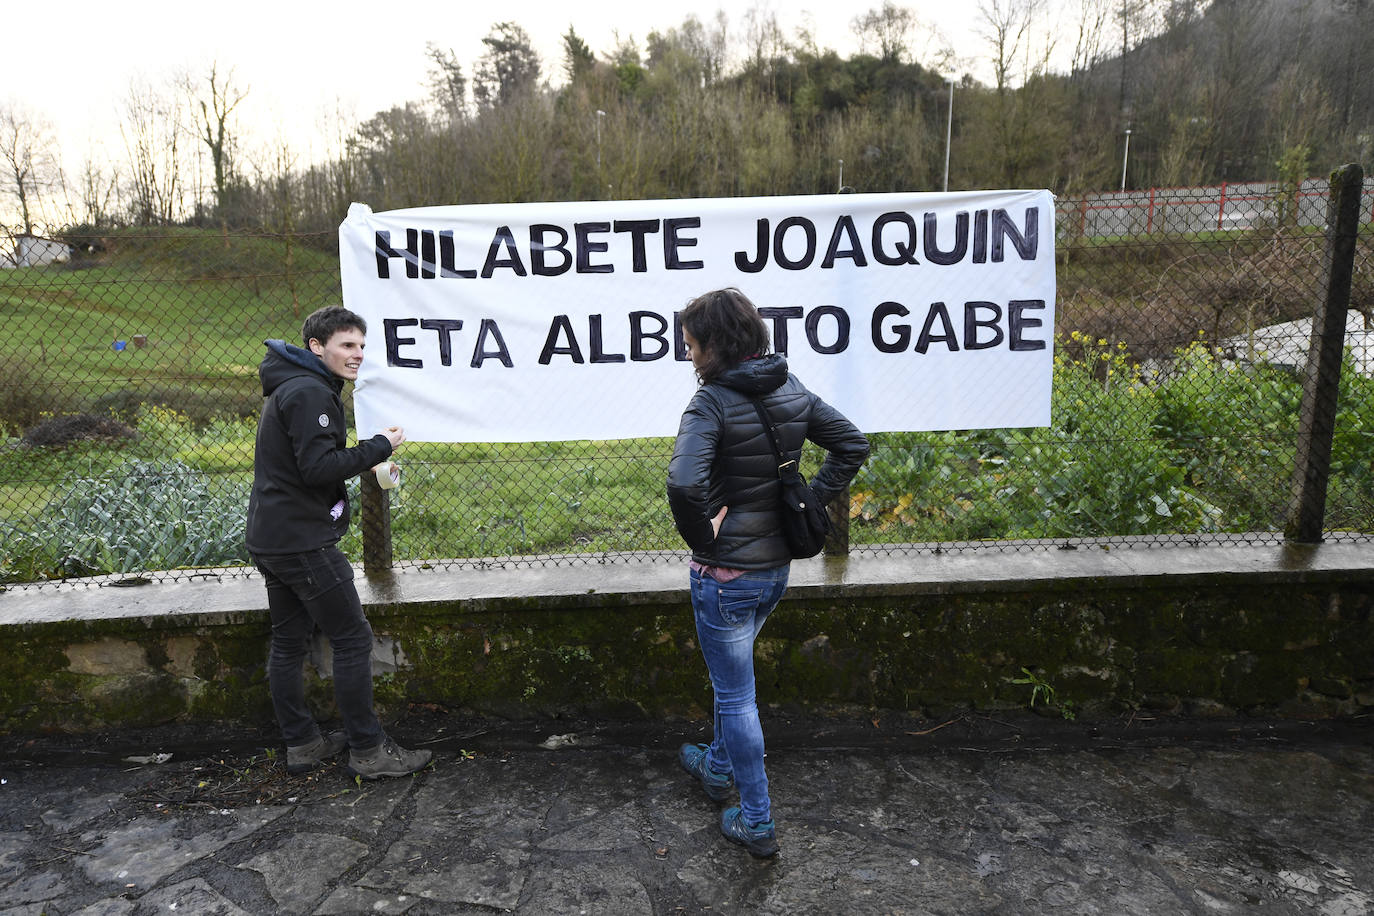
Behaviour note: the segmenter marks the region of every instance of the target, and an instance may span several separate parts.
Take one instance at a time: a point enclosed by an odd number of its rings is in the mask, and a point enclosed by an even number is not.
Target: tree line
[[[1069,195],[1128,187],[1177,186],[1306,176],[1345,161],[1369,161],[1374,127],[1374,0],[1059,0],[979,0],[979,47],[952,47],[907,8],[889,1],[852,20],[860,51],[843,57],[804,30],[788,37],[768,10],[755,6],[739,22],[689,15],[679,24],[595,53],[569,24],[559,61],[541,61],[525,29],[515,21],[494,24],[476,61],[464,62],[441,44],[428,45],[429,92],[349,125],[341,122],[331,154],[309,163],[285,143],[255,149],[235,121],[253,95],[218,65],[168,91],[131,90],[125,112],[126,164],[90,163],[79,177],[65,175],[42,117],[0,107],[0,185],[23,232],[40,223],[89,227],[183,223],[292,232],[333,232],[354,200],[378,210],[438,204],[579,199],[708,197],[820,193],[1038,187]],[[963,72],[977,59],[991,75],[979,81]]]

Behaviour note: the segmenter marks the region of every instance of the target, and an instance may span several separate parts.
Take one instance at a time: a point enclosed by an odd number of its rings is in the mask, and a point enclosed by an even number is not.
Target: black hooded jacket
[[[348,448],[344,407],[340,396],[343,380],[329,371],[321,359],[312,352],[278,340],[269,340],[259,372],[265,399],[255,446],[254,482],[248,508],[245,538],[250,553],[268,555],[301,553],[336,543],[347,530],[350,514],[345,481],[390,457],[393,449],[383,433]]]
[[[740,569],[770,569],[789,563],[792,557],[780,530],[779,505],[781,486],[770,441],[751,399],[760,396],[778,432],[787,458],[799,459],[804,440],[813,441],[828,452],[822,466],[810,483],[821,501],[828,502],[851,481],[870,452],[867,440],[856,427],[788,372],[785,358],[775,354],[743,362],[697,390],[682,417],[668,473],[667,496],[677,529],[701,564]],[[729,507],[718,536],[713,538],[710,520],[723,505]]]

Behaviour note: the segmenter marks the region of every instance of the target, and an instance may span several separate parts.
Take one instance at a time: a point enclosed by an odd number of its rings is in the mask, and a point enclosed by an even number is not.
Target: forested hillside
[[[847,186],[859,191],[940,190],[977,188],[1047,187],[1059,194],[1312,176],[1345,161],[1368,161],[1374,142],[1374,0],[1062,0],[1050,21],[1044,0],[981,0],[967,13],[980,24],[976,47],[948,47],[930,36],[915,10],[888,2],[853,21],[864,51],[843,58],[815,34],[785,35],[762,6],[737,21],[689,16],[635,41],[595,51],[578,35],[573,7],[559,60],[540,60],[521,22],[498,22],[486,37],[481,58],[461,61],[438,39],[428,47],[430,92],[353,123],[339,122],[333,151],[311,163],[285,144],[262,146],[236,132],[236,115],[252,97],[224,61],[185,85],[177,105],[129,105],[129,137],[151,139],[133,145],[126,172],[66,178],[66,223],[93,226],[181,222],[293,232],[333,230],[353,200],[380,209],[469,202],[819,193]],[[177,145],[153,142],[173,107],[184,121],[183,158],[192,147],[206,165],[194,180],[176,160]],[[10,196],[24,197],[23,180],[10,176]]]

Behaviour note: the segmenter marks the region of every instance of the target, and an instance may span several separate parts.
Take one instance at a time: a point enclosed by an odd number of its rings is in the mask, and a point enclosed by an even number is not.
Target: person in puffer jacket
[[[854,425],[790,374],[784,356],[769,353],[768,329],[752,302],[738,289],[711,291],[693,300],[681,313],[683,335],[701,384],[683,413],[668,471],[667,496],[677,529],[691,549],[690,591],[697,633],[714,692],[714,730],[711,744],[682,744],[678,762],[697,779],[711,800],[724,801],[737,786],[740,804],[722,811],[720,828],[725,837],[761,859],[778,853],[764,761],[764,740],[756,702],[753,650],[759,632],[786,589],[792,556],[780,528],[780,483],[776,458],[752,399],[760,398],[777,430],[787,458],[798,459],[805,439],[820,445],[828,454],[811,484],[818,497],[827,502],[848,485],[870,452],[867,440]]]
[[[247,515],[244,541],[266,583],[272,630],[268,666],[269,691],[287,750],[287,771],[305,773],[350,747],[349,769],[361,777],[402,776],[428,765],[433,752],[403,749],[386,735],[373,709],[371,658],[374,636],[353,581],[353,569],[337,545],[351,519],[345,481],[386,461],[405,437],[401,427],[391,427],[348,448],[345,413],[340,395],[345,381],[356,380],[363,355],[366,327],[363,318],[340,306],[329,306],[309,314],[302,327],[303,348],[270,339],[259,372],[265,399],[256,439],[253,483]],[[344,730],[324,735],[306,703],[302,670],[316,626],[328,637],[332,648],[335,698]]]

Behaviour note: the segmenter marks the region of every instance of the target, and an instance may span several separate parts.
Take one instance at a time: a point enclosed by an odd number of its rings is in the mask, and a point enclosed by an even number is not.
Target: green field
[[[166,402],[196,417],[256,410],[256,370],[265,337],[296,338],[302,317],[317,307],[339,301],[337,261],[332,255],[294,245],[289,253],[279,240],[183,230],[150,238],[131,233],[110,238],[103,253],[70,266],[0,271],[0,309],[5,331],[0,347],[0,423],[8,434],[16,435],[33,422],[38,409],[56,413],[135,407],[142,401]]]
[[[0,424],[13,459],[0,465],[0,578],[12,580],[243,562],[241,531],[260,396],[256,375],[264,337],[295,338],[303,314],[338,299],[336,263],[330,254],[273,239],[184,230],[164,237],[120,236],[107,240],[102,252],[70,268],[0,271]],[[1244,314],[1178,288],[1149,301],[1144,296],[1163,274],[1191,275],[1199,289],[1244,289],[1255,277],[1199,252],[1119,249],[1070,253],[1062,265],[1051,428],[875,435],[873,456],[851,487],[851,542],[862,545],[1141,535],[1219,537],[1229,532],[1278,531],[1283,525],[1296,441],[1301,382],[1287,371],[1230,362],[1210,346],[1207,326]],[[460,446],[407,442],[398,455],[406,480],[392,498],[394,555],[400,561],[580,553],[633,554],[682,548],[663,499],[670,439]],[[1374,515],[1374,381],[1345,372],[1334,449],[1328,528],[1368,530]],[[56,417],[83,413],[124,423],[128,435],[34,445]],[[1142,375],[1141,360],[1164,352],[1172,369],[1165,377]],[[1226,255],[1233,264],[1275,255],[1254,244]],[[1304,297],[1295,287],[1269,304],[1284,311]],[[356,559],[361,553],[356,527],[343,546]]]

